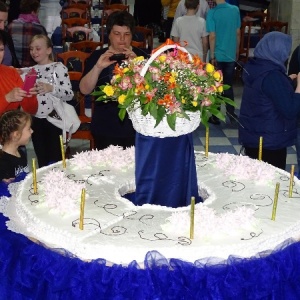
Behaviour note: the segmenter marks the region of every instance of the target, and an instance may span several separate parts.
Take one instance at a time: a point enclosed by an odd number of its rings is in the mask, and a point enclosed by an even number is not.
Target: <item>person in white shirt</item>
[[[208,4],[206,0],[200,0],[200,5],[198,11],[197,10],[196,16],[206,19],[206,16],[209,9],[210,9]],[[174,19],[175,21],[178,17],[186,15],[187,11],[185,5],[185,0],[181,0],[178,5],[175,14]]]
[[[194,55],[198,55],[204,62],[206,59],[208,48],[208,34],[206,31],[206,22],[203,18],[196,16],[196,14],[199,8],[199,0],[185,0],[185,4],[187,11],[186,15],[178,18],[174,21],[171,33],[172,38],[176,42],[185,42],[188,44],[184,47],[188,50],[188,52]]]

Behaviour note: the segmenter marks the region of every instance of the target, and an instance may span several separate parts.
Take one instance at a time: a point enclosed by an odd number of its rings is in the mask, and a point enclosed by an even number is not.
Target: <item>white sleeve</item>
[[[178,19],[174,20],[176,19],[174,19],[170,35],[174,37],[179,37],[180,39],[180,35],[178,25]]]
[[[65,66],[60,62],[59,62],[54,65],[54,71],[53,75],[55,80],[53,85],[54,89],[53,89],[52,93],[55,97],[68,101],[72,100],[74,94],[72,90],[72,86],[70,80],[67,67]]]

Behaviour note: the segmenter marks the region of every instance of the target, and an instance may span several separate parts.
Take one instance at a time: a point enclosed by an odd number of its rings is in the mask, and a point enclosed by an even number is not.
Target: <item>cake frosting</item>
[[[141,206],[136,206],[122,196],[135,190],[134,171],[134,147],[123,150],[119,147],[112,146],[102,151],[93,150],[76,154],[74,158],[67,160],[67,168],[64,169],[61,162],[37,170],[38,194],[33,193],[32,173],[18,185],[11,198],[3,199],[2,212],[11,219],[6,223],[9,229],[35,239],[51,248],[63,248],[84,260],[103,258],[110,262],[126,265],[132,261],[143,262],[147,252],[155,250],[167,258],[176,258],[192,262],[201,259],[210,259],[225,260],[231,255],[242,257],[252,257],[261,252],[267,253],[288,239],[298,239],[300,234],[300,221],[298,215],[300,207],[299,180],[294,178],[292,197],[289,197],[290,174],[262,162],[245,157],[228,154],[209,154],[207,158],[203,152],[195,152],[199,192],[205,202],[195,205],[195,239],[189,239],[189,217],[190,207],[172,208],[146,204]],[[80,199],[81,188],[86,188],[84,223],[84,230],[79,230]],[[276,182],[281,183],[275,222],[271,219]]]

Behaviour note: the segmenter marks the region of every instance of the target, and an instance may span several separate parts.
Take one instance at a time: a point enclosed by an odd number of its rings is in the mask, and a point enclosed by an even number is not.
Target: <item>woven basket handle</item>
[[[162,53],[167,50],[176,48],[184,52],[188,53],[188,56],[191,61],[192,61],[192,57],[190,53],[183,47],[176,45],[166,45],[156,51],[149,59],[142,69],[140,73],[141,76],[144,76],[146,73],[151,63]]]

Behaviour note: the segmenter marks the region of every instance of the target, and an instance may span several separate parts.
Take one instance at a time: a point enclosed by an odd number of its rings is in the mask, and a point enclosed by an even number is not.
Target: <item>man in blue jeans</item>
[[[234,95],[232,86],[234,77],[235,63],[239,54],[240,32],[240,28],[241,24],[239,8],[237,6],[226,3],[225,0],[216,0],[217,6],[214,8],[208,11],[206,22],[206,29],[209,33],[210,59],[211,63],[223,72],[223,83],[230,85],[230,89],[224,91],[224,96],[234,100]],[[233,106],[226,105],[226,111],[231,123],[235,123],[237,119]],[[209,121],[214,124],[221,124],[217,117],[212,116]]]

